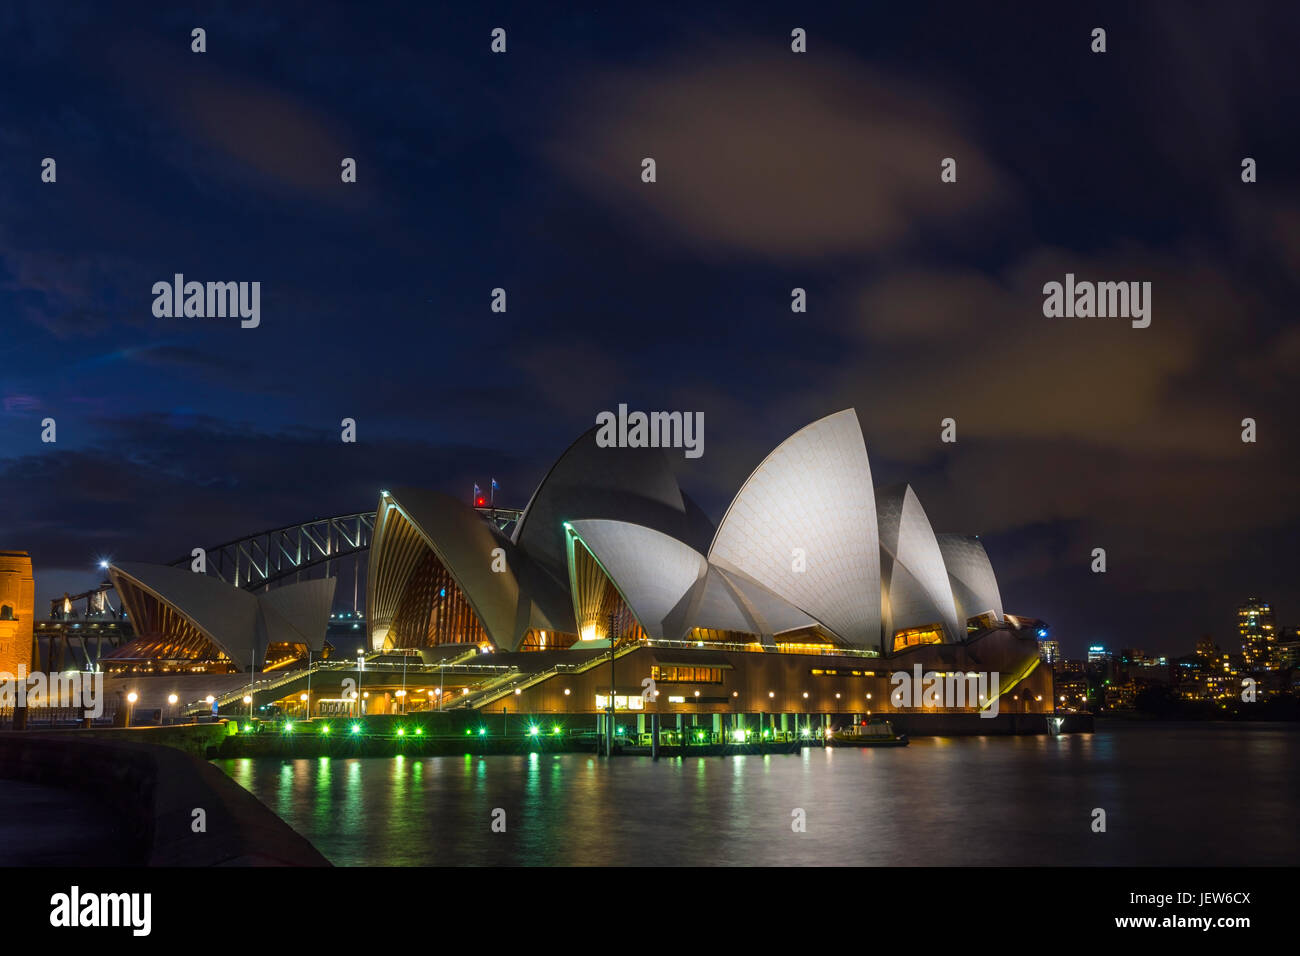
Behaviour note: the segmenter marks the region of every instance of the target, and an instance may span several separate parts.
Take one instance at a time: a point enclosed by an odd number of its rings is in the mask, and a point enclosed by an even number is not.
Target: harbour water
[[[337,865],[1290,865],[1300,858],[1300,834],[1291,817],[1300,800],[1300,726],[1253,724],[1099,724],[1096,734],[1020,737],[919,738],[899,749],[806,749],[797,755],[604,759],[571,753],[492,756],[222,760],[216,764],[281,816]],[[1105,811],[1105,832],[1094,831],[1097,809]]]

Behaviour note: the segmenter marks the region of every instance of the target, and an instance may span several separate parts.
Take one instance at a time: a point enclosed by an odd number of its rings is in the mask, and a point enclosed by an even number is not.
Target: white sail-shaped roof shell
[[[655,639],[679,639],[685,629],[684,599],[706,573],[705,557],[683,542],[650,528],[621,521],[591,519],[570,522],[570,533],[576,535],[596,559],[648,635]]]
[[[886,648],[892,647],[892,636],[899,630],[930,624],[943,624],[948,642],[965,638],[964,618],[959,622],[946,567],[935,535],[917,496],[908,484],[876,491],[880,535],[882,608]]]
[[[709,563],[757,582],[815,620],[849,646],[876,647],[880,637],[880,557],[874,494],[867,452],[855,411],[849,408],[809,424],[782,443],[750,475],[721,522],[709,552]],[[796,570],[796,554],[804,554],[804,570]]]
[[[990,611],[998,621],[1004,620],[1004,612],[996,577],[984,546],[978,537],[953,534],[938,534],[937,539],[950,582],[959,618],[965,620]]]
[[[705,515],[682,493],[662,448],[601,447],[597,442],[597,428],[592,428],[571,445],[546,474],[517,522],[512,541],[524,555],[560,583],[567,580],[567,544],[563,523],[580,519],[605,519],[631,523],[655,529],[703,552],[713,531]]]
[[[510,541],[495,533],[475,510],[448,495],[422,489],[402,488],[381,496],[375,520],[367,584],[367,610],[373,648],[382,647],[411,576],[429,549],[452,576],[494,644],[502,650],[516,650],[529,626],[555,628],[555,623],[520,589],[515,566],[522,559]]]
[[[258,647],[258,601],[255,595],[206,574],[167,566],[133,562],[111,564],[108,574],[120,594],[128,593],[118,582],[124,578],[154,598],[168,605],[197,629],[241,669],[248,669],[254,659],[260,663],[264,656],[266,646]]]
[[[817,621],[759,583],[735,571],[726,571],[710,564],[711,576],[718,578],[723,582],[746,620],[752,622],[752,626],[743,629],[766,638],[788,631],[816,625]],[[716,626],[704,624],[702,618],[696,626]]]
[[[704,556],[683,542],[655,530],[626,522],[593,519],[570,522],[570,532],[591,552],[644,629],[654,639],[681,639],[693,628],[715,629],[765,637],[818,623],[758,583],[708,564]]]
[[[280,586],[258,596],[266,644],[278,642],[304,644],[316,653],[322,652],[337,584],[337,577],[324,577]]]
[[[719,568],[709,564],[704,580],[698,583],[689,618],[695,627],[754,634],[761,634],[760,625],[740,600],[734,588]]]
[[[280,642],[302,644],[319,653],[324,643],[337,579],[324,578],[283,585],[260,595],[238,588],[206,574],[168,566],[131,562],[110,565],[108,575],[123,599],[135,589],[172,608],[241,669],[262,665],[268,644]]]

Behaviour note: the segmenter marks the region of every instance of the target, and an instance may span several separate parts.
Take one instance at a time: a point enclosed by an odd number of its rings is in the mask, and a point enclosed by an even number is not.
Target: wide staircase
[[[601,654],[577,664],[558,663],[543,670],[527,673],[516,671],[515,675],[505,675],[500,679],[458,700],[458,706],[469,709],[482,708],[502,699],[548,680],[560,674],[579,674],[606,663],[610,660],[609,654]],[[614,655],[615,661],[643,647],[640,643],[629,643],[615,650]]]

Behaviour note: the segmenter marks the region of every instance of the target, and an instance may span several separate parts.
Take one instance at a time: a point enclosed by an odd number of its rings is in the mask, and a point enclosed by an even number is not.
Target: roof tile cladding
[[[316,653],[322,652],[338,578],[325,577],[280,586],[259,595],[264,635],[267,643],[303,643]]]
[[[736,595],[738,604],[743,608],[746,615],[753,618],[758,626],[753,632],[768,637],[787,631],[814,625],[817,621],[762,585],[734,571],[729,573],[711,565],[711,569],[724,579]],[[697,626],[711,626],[700,622]]]
[[[688,624],[692,627],[747,633],[769,638],[781,632],[813,625],[816,621],[761,585],[739,574],[725,572],[716,565],[709,564],[706,578],[698,583],[688,614]]]
[[[753,472],[736,497],[718,529],[708,556],[711,563],[753,579],[817,620],[848,644],[863,647],[877,646],[880,635],[880,557],[874,494],[865,444],[854,409],[846,409],[812,423],[785,440]],[[797,572],[793,564],[797,548],[806,556],[806,569]]]
[[[723,572],[715,566],[708,564],[706,578],[697,585],[690,616],[691,622],[701,628],[759,634],[763,633],[762,625],[739,598],[734,587],[725,577]]]
[[[882,582],[885,598],[883,612],[885,635],[892,635],[901,629],[942,622],[949,642],[965,637],[964,623],[959,622],[948,574],[937,540],[919,500],[908,484],[877,490],[876,497],[879,519]]]
[[[999,621],[1005,618],[996,577],[982,542],[977,537],[955,534],[938,534],[937,540],[950,581],[959,617],[964,620],[991,610]]]

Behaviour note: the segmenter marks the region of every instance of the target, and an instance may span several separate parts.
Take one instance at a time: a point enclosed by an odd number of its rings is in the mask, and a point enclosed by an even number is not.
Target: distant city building
[[[1105,706],[1107,710],[1118,711],[1130,711],[1135,708],[1137,692],[1137,686],[1133,680],[1105,684],[1104,693]]]
[[[1253,597],[1239,607],[1237,623],[1246,670],[1272,670],[1279,667],[1277,657],[1278,643],[1273,612],[1267,603]]]
[[[1203,639],[1197,643],[1197,653],[1176,660],[1174,669],[1178,698],[1191,701],[1216,702],[1225,706],[1230,700],[1239,702],[1241,690],[1241,671],[1231,655],[1214,646],[1208,639]]]
[[[1088,647],[1087,658],[1088,665],[1103,665],[1109,663],[1112,659],[1111,653],[1102,645],[1092,645]]]
[[[35,595],[32,562],[27,551],[0,551],[0,671],[16,675],[20,666],[30,671],[32,665],[31,658],[33,644]]]
[[[1058,709],[1065,710],[1083,711],[1088,709],[1088,680],[1081,672],[1081,662],[1062,662],[1080,664],[1080,672],[1066,673],[1058,673],[1055,680],[1056,705]]]
[[[1060,652],[1059,641],[1052,639],[1043,639],[1039,641],[1040,656],[1043,662],[1048,664],[1054,667],[1060,659]]]
[[[1300,666],[1300,639],[1295,634],[1295,629],[1286,629],[1283,634],[1283,638],[1278,645],[1278,666],[1283,669],[1294,669]]]
[[[1133,648],[1125,648],[1120,651],[1119,658],[1115,668],[1115,675],[1118,681],[1132,680],[1137,682],[1139,692],[1144,685],[1153,683],[1166,684],[1170,681],[1168,658],[1163,656],[1157,657],[1150,656],[1144,650]]]

